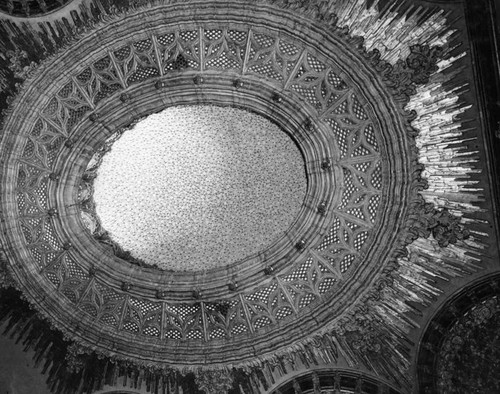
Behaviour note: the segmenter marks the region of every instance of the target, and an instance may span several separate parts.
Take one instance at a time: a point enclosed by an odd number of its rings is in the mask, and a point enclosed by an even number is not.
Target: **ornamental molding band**
[[[484,269],[482,253],[488,248],[484,184],[477,181],[479,149],[468,149],[470,140],[463,116],[473,109],[466,82],[460,75],[467,57],[445,11],[357,1],[126,1],[127,5],[99,0],[83,0],[69,22],[56,19],[26,26],[28,33],[15,37],[11,26],[2,20],[1,100],[9,105],[1,117],[1,162],[0,283],[8,297],[22,294],[22,316],[5,306],[0,317],[10,326],[5,331],[43,327],[43,347],[57,336],[57,351],[47,351],[72,376],[64,379],[58,369],[50,372],[57,392],[71,392],[71,382],[78,382],[78,392],[92,392],[124,376],[124,385],[145,384],[148,392],[180,392],[236,393],[336,391],[406,393],[417,387],[412,374],[412,354],[418,346],[414,333],[448,281],[459,281]],[[328,366],[329,371],[283,383],[292,373]],[[107,165],[125,144],[120,165]],[[158,163],[141,172],[140,161]],[[144,123],[155,133],[140,134]],[[342,369],[361,369],[357,377]],[[118,206],[121,213],[105,214]]]

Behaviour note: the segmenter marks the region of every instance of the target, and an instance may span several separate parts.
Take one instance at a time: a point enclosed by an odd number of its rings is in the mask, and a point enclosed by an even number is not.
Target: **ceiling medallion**
[[[3,239],[9,260],[25,262],[10,268],[17,285],[44,316],[83,348],[121,360],[129,360],[161,368],[167,366],[196,371],[203,367],[252,366],[255,359],[272,361],[305,347],[301,362],[306,366],[318,359],[332,362],[344,348],[347,361],[354,364],[359,354],[377,354],[385,346],[386,334],[398,337],[392,343],[401,343],[401,331],[382,332],[366,310],[391,291],[396,276],[390,274],[401,265],[414,263],[410,258],[399,260],[414,239],[436,233],[442,245],[465,240],[469,234],[447,210],[428,208],[418,194],[425,186],[417,160],[416,133],[410,124],[416,115],[403,110],[418,83],[425,83],[435,70],[440,51],[423,46],[412,46],[407,61],[390,66],[381,51],[364,52],[362,42],[335,26],[319,25],[296,13],[266,4],[245,4],[245,13],[241,12],[242,3],[225,4],[221,14],[219,3],[193,2],[139,8],[105,22],[47,62],[26,82],[5,122],[6,135],[1,146],[9,146],[2,169],[4,178],[11,180],[10,187],[2,192],[2,210],[13,213],[5,218]],[[209,106],[267,119],[289,135],[300,151],[308,185],[293,199],[283,235],[270,243],[228,258],[231,262],[183,269],[180,262],[156,269],[101,230],[99,200],[95,198],[96,172],[108,149],[134,130],[124,131],[164,111]],[[404,378],[404,366],[394,366],[394,379]],[[378,373],[386,367],[375,363]]]
[[[42,293],[58,291],[82,319],[101,326],[100,342],[104,344],[107,331],[116,340],[116,332],[139,338],[147,348],[155,347],[158,359],[177,363],[184,357],[181,352],[166,355],[168,343],[189,340],[208,342],[232,338],[243,343],[260,337],[263,345],[274,335],[260,335],[263,328],[281,331],[281,326],[306,317],[329,299],[334,304],[322,313],[329,318],[360,294],[359,284],[384,268],[374,256],[387,254],[396,241],[395,232],[372,231],[390,220],[395,227],[404,225],[395,213],[377,221],[377,213],[383,201],[405,209],[406,200],[397,201],[387,191],[391,184],[409,194],[410,158],[399,152],[407,151],[406,127],[395,128],[389,118],[391,101],[371,98],[356,88],[351,78],[374,78],[368,70],[354,76],[355,63],[334,62],[295,32],[277,35],[274,20],[263,26],[261,19],[251,29],[237,21],[216,27],[205,27],[202,14],[196,22],[175,24],[173,30],[163,23],[159,16],[148,15],[154,28],[144,30],[138,15],[122,19],[123,38],[114,30],[114,40],[96,51],[90,36],[74,48],[82,59],[66,64],[70,77],[62,78],[50,88],[54,93],[47,99],[40,98],[40,115],[34,120],[24,145],[19,147],[22,159],[16,174],[17,188],[10,198],[15,198],[21,226],[17,236],[37,273]],[[286,204],[287,213],[278,213],[282,220],[289,213],[284,234],[268,248],[259,247],[231,258],[237,262],[182,270],[183,257],[168,270],[160,272],[140,265],[128,264],[126,250],[109,249],[105,232],[93,237],[84,228],[90,217],[81,216],[94,204],[89,198],[94,176],[87,171],[95,153],[107,149],[106,141],[120,130],[166,108],[170,111],[186,105],[241,107],[274,120],[295,140],[304,158],[308,188]],[[329,50],[352,53],[348,40],[339,39]],[[61,175],[57,183],[47,176],[54,171]],[[164,81],[168,88],[157,90],[158,78]],[[382,176],[393,167],[396,176]],[[367,63],[359,54],[358,68]],[[61,248],[64,242],[71,242],[72,249]],[[90,277],[91,267],[96,267],[99,273]],[[265,275],[266,267],[272,267],[273,275]],[[222,131],[209,138],[224,138]],[[246,354],[244,344],[237,359]],[[151,343],[165,342],[165,349]],[[214,160],[216,151],[206,154]],[[183,19],[180,13],[172,22]],[[238,291],[230,284],[238,282]],[[223,362],[217,356],[212,362]]]

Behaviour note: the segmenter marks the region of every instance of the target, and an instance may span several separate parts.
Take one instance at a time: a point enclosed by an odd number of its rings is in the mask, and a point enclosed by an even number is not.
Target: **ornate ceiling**
[[[489,154],[490,138],[473,72],[472,41],[467,34],[467,10],[464,4],[415,7],[399,1],[389,5],[361,1],[135,1],[79,0],[35,22],[0,17],[2,44],[0,83],[2,94],[1,222],[3,305],[0,316],[6,328],[37,349],[37,358],[46,360],[52,392],[92,392],[121,383],[145,392],[278,393],[446,391],[449,384],[464,384],[453,372],[469,346],[493,359],[498,351],[482,353],[485,342],[469,343],[467,332],[484,328],[494,337],[498,297],[494,293],[463,307],[442,327],[440,340],[431,334],[454,293],[479,281],[489,287],[498,269],[498,244]],[[469,377],[487,388],[494,371]],[[469,313],[481,316],[478,326],[468,329]]]

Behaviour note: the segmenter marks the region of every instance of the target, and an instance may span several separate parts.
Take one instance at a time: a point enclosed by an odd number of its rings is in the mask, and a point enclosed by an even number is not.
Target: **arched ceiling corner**
[[[460,390],[466,390],[472,392],[493,392],[499,390],[500,384],[496,377],[498,369],[498,333],[500,310],[499,302],[500,278],[497,273],[478,280],[451,297],[437,312],[427,326],[419,345],[418,360],[418,379],[420,389],[424,392],[456,392]]]
[[[79,0],[32,0],[34,1],[26,0],[6,0],[0,7],[0,12],[11,17],[18,18],[41,17],[61,9],[69,4],[73,1],[76,3],[81,1]]]

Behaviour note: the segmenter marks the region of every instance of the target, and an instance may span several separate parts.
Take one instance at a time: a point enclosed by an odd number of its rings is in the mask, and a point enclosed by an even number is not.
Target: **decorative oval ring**
[[[338,30],[331,31],[272,5],[194,1],[139,10],[109,21],[41,66],[40,72],[26,83],[6,120],[1,145],[3,151],[2,176],[7,180],[1,202],[4,216],[2,241],[11,260],[24,262],[11,268],[31,303],[73,339],[102,353],[164,365],[240,364],[252,357],[274,354],[329,328],[367,293],[384,272],[398,246],[413,196],[414,166],[407,120],[378,73],[355,41]],[[78,205],[78,185],[92,156],[112,133],[166,107],[195,103],[237,107],[256,112],[278,124],[297,142],[304,156],[308,182],[307,196],[298,217],[285,236],[261,254],[205,273],[171,272],[133,265],[106,252],[84,227]],[[183,69],[172,66],[181,52],[187,62]],[[238,292],[226,285],[238,275]],[[194,285],[201,287],[201,293],[192,290]]]

